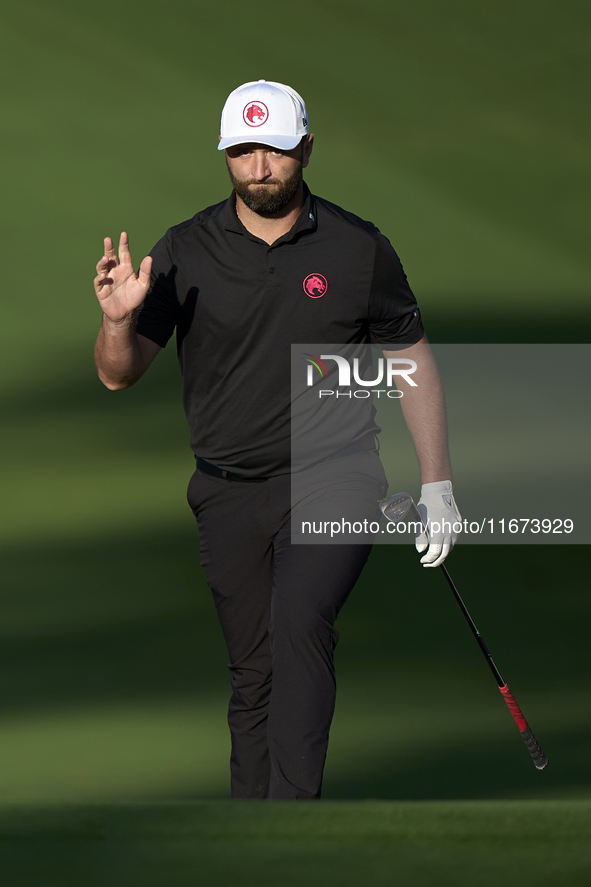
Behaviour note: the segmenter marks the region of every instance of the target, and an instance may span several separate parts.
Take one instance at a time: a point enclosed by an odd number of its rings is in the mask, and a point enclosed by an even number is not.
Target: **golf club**
[[[541,770],[547,767],[548,760],[537,741],[508,686],[502,677],[494,662],[491,654],[470,615],[444,563],[440,567],[482,651],[497,682],[498,686],[531,755],[536,768]],[[417,507],[409,494],[401,492],[379,502],[380,509],[386,518],[391,522],[398,523],[408,517],[410,522],[419,524],[428,536],[428,530],[423,522]]]

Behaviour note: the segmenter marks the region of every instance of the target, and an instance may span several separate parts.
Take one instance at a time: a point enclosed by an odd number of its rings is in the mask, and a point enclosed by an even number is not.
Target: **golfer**
[[[423,484],[420,505],[427,520],[452,525],[459,516],[453,498],[444,400],[438,373],[428,350],[417,303],[392,246],[374,225],[310,193],[302,178],[314,148],[305,103],[290,86],[263,80],[242,85],[230,94],[222,112],[219,150],[224,152],[233,190],[228,198],[167,231],[134,273],[127,234],[121,233],[118,252],[108,236],[94,283],[103,316],[94,354],[100,379],[111,390],[125,389],[138,381],[175,331],[184,400],[196,465],[187,496],[198,523],[201,557],[228,649],[232,691],[228,715],[231,738],[231,789],[234,799],[319,799],[335,695],[333,652],[339,636],[334,624],[370,553],[371,537],[345,544],[293,544],[290,417],[290,345],[323,342],[380,346],[385,354],[412,358],[420,352],[414,387],[406,386],[401,404],[419,459]],[[298,473],[305,500],[313,499],[330,472],[332,510],[338,509],[345,474],[358,494],[360,508],[374,509],[388,487],[374,441],[378,430],[370,412],[365,427],[353,426],[348,440],[329,441],[326,456]],[[440,565],[456,539],[450,531],[417,538],[425,566]]]

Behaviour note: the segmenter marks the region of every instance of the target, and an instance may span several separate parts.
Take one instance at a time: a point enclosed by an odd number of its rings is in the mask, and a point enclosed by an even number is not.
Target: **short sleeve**
[[[172,243],[171,232],[169,231],[154,247],[150,253],[153,258],[150,288],[145,300],[140,309],[137,324],[137,333],[150,339],[162,347],[166,345],[173,333],[178,320],[178,301],[175,281],[177,269],[172,256]]]
[[[372,283],[370,293],[369,318],[370,340],[372,344],[415,344],[423,337],[424,331],[416,299],[410,287],[398,256],[385,236],[378,232],[377,238]]]

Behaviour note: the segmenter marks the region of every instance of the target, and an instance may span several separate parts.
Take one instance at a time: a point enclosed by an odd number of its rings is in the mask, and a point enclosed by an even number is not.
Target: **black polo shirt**
[[[235,213],[235,195],[169,230],[153,249],[152,284],[138,319],[137,332],[164,347],[176,327],[178,354],[183,378],[184,402],[194,453],[224,469],[250,477],[274,475],[290,471],[290,344],[318,342],[337,343],[414,344],[424,335],[417,304],[395,251],[375,226],[310,193],[306,187],[305,206],[291,231],[270,245],[248,232]]]

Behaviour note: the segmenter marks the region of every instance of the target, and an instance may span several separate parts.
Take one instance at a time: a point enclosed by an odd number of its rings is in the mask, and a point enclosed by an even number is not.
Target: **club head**
[[[416,509],[412,497],[408,494],[404,492],[400,492],[378,502],[380,508],[385,517],[390,521],[395,523],[403,520],[410,514],[414,520]]]

